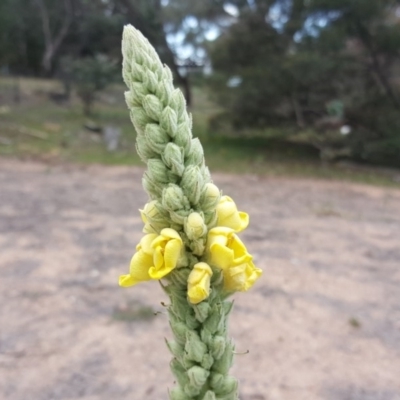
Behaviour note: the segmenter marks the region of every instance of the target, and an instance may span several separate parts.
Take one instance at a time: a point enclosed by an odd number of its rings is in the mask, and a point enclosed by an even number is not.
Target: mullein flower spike
[[[236,233],[243,231],[249,224],[248,214],[238,211],[233,199],[222,195],[217,186],[212,183],[208,169],[205,165],[203,149],[199,140],[192,138],[192,127],[191,116],[187,113],[185,100],[180,90],[173,87],[172,74],[167,66],[163,66],[155,50],[144,36],[129,24],[124,30],[122,43],[123,61],[123,78],[129,90],[124,94],[137,135],[137,153],[148,166],[143,178],[143,185],[151,200],[140,211],[144,225],[142,238],[131,261],[129,273],[120,277],[119,284],[125,287],[151,280],[163,280],[163,288],[170,298],[168,313],[174,341],[168,341],[167,345],[174,357],[170,364],[178,385],[170,391],[170,400],[233,400],[238,398],[238,384],[236,379],[228,375],[233,360],[234,346],[227,336],[227,319],[232,308],[232,302],[225,299],[232,293],[249,289],[261,275],[261,270],[255,267],[250,254]]]

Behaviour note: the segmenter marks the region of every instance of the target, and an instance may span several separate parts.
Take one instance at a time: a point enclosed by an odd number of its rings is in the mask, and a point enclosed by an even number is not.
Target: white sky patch
[[[205,32],[204,36],[206,40],[210,41],[214,41],[220,34],[219,30],[215,27],[211,27],[210,29]]]
[[[230,3],[225,3],[223,6],[225,12],[234,17],[238,17],[239,15],[239,9],[234,5]]]
[[[227,82],[227,86],[231,88],[234,88],[239,86],[242,82],[242,78],[239,76],[232,76]]]

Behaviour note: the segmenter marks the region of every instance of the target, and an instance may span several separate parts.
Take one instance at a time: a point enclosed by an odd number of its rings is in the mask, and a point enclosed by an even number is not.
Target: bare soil
[[[118,400],[167,399],[167,389],[173,387],[173,378],[168,367],[170,357],[163,340],[170,336],[167,318],[161,302],[168,301],[156,281],[129,289],[118,288],[118,275],[127,272],[130,258],[141,235],[142,224],[138,211],[148,199],[140,186],[143,169],[128,167],[107,167],[51,166],[39,163],[0,159],[0,400]],[[240,379],[241,400],[400,400],[400,190],[337,182],[214,174],[215,182],[251,215],[251,225],[241,236],[265,274],[250,292],[237,296],[229,327],[238,352],[232,373]]]

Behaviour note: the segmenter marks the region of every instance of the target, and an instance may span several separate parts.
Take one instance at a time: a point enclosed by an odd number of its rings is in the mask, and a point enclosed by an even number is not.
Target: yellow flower
[[[200,263],[195,264],[192,270],[189,275],[188,280],[188,295],[189,301],[193,304],[197,304],[209,297],[210,287],[210,279],[212,275],[212,271],[209,265],[203,262],[198,262]]]
[[[119,285],[125,287],[133,286],[140,282],[146,281],[151,279],[149,274],[149,270],[153,265],[153,254],[154,250],[151,246],[152,241],[158,236],[155,234],[148,234],[143,237],[139,243],[136,248],[137,251],[132,258],[130,265],[130,270],[129,274],[125,275],[121,275],[119,279]]]
[[[239,212],[235,203],[229,196],[222,196],[216,208],[218,220],[217,224],[218,226],[231,228],[237,232],[243,231],[249,224],[249,215],[244,212]]]
[[[180,257],[183,247],[183,243],[179,234],[174,230],[170,228],[166,228],[161,231],[160,235],[155,238],[151,244],[154,251],[153,256],[154,265],[149,268],[149,274],[152,279],[160,279],[173,270],[176,266]]]
[[[226,227],[216,227],[209,231],[207,242],[207,254],[210,264],[214,265],[224,270],[233,266],[237,266],[251,261],[252,257],[248,252],[244,244],[235,233],[233,229]]]
[[[242,241],[235,234],[233,229],[224,227],[216,227],[209,231],[207,243],[207,255],[209,263],[223,270],[224,282],[224,289],[228,291],[245,291],[249,289],[262,274],[261,269],[255,267],[252,260],[252,256],[248,253],[246,248]]]
[[[254,266],[253,261],[248,262],[238,266],[230,267],[223,271],[224,279],[224,289],[228,291],[246,291],[252,287],[255,282],[262,274],[262,270]]]

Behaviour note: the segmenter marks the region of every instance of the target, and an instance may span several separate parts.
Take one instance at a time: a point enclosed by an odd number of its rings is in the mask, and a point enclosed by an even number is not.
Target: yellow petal
[[[141,240],[139,244],[140,245],[140,249],[142,249],[144,253],[151,255],[152,255],[154,250],[152,246],[152,243],[158,236],[159,235],[152,233],[145,235]]]
[[[245,286],[246,281],[245,270],[247,265],[243,264],[238,266],[227,268],[224,272],[224,289],[228,291],[243,291]]]
[[[235,232],[239,232],[245,229],[248,225],[249,221],[249,217],[247,213],[242,212],[238,212],[237,207],[234,201],[228,196],[223,196],[220,201],[217,207],[218,226],[232,228]]]
[[[189,275],[188,280],[188,297],[189,301],[193,304],[197,304],[209,297],[210,287],[210,279],[212,275],[212,271],[209,265],[203,262],[201,262],[194,265],[193,269]]]
[[[164,259],[165,267],[168,271],[169,272],[176,267],[182,248],[182,242],[177,240],[178,239],[172,239],[167,243],[165,248]]]
[[[234,259],[234,255],[233,250],[229,249],[229,248],[218,243],[213,243],[210,248],[210,254],[209,258],[210,264],[214,265],[219,268],[224,269],[229,267],[233,265]]]
[[[247,264],[246,273],[246,281],[244,289],[246,291],[252,287],[262,274],[262,270],[254,266],[255,265],[251,262]]]
[[[166,228],[162,229],[160,234],[166,238],[171,239],[176,239],[181,242],[182,242],[182,240],[178,232],[173,229],[169,228]]]
[[[164,255],[164,249],[160,246],[159,246],[154,250],[153,257],[154,266],[156,270],[161,269],[164,263],[164,258],[163,253]]]
[[[135,284],[139,282],[136,282],[132,277],[132,276],[128,274],[129,275],[121,275],[119,278],[119,285],[122,287],[127,287],[135,285]]]
[[[246,248],[244,244],[237,235],[233,235],[231,240],[230,241],[229,246],[233,251],[234,256],[234,260],[233,264],[236,265],[241,265],[239,264],[245,263],[251,260],[252,256],[248,253]]]
[[[140,249],[132,258],[130,265],[130,274],[135,281],[136,282],[146,281],[150,279],[149,273],[149,269],[153,263],[153,257],[145,253]]]

